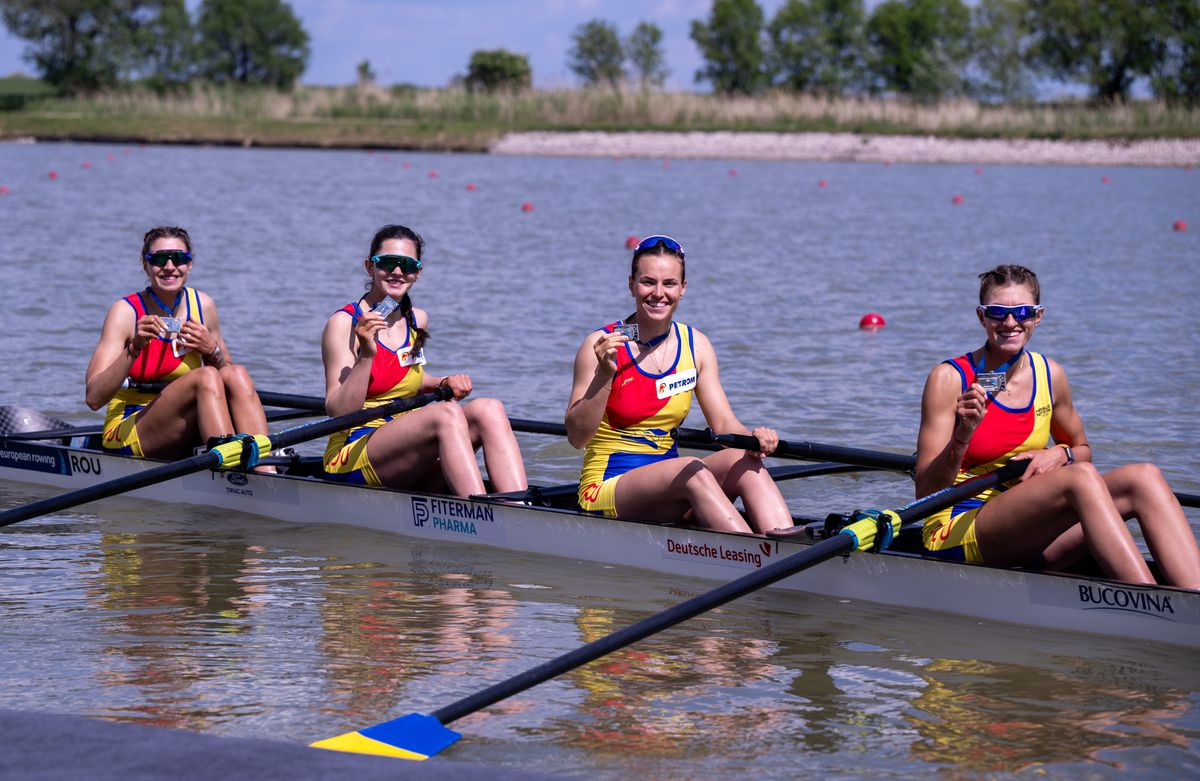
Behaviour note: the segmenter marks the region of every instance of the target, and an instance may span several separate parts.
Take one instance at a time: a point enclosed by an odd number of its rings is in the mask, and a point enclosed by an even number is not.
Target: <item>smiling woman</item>
[[[1139,584],[1156,582],[1124,522],[1135,516],[1167,584],[1200,589],[1200,551],[1179,503],[1157,467],[1149,463],[1129,465],[1101,474],[1091,463],[1092,454],[1062,366],[1026,348],[1043,316],[1037,275],[1021,265],[1003,265],[981,274],[978,317],[987,337],[982,348],[936,366],[925,384],[917,453],[916,482],[918,498],[1016,460],[1030,461],[1024,475],[1007,487],[992,489],[928,519],[923,529],[927,555],[1006,566],[1037,566],[1053,569],[1069,566],[1090,553],[1110,577]]]
[[[759,453],[728,449],[704,458],[680,457],[669,432],[683,423],[695,392],[709,425],[719,433],[751,434],[735,417],[720,381],[716,354],[705,334],[672,318],[687,288],[685,252],[678,242],[667,236],[649,236],[635,247],[628,284],[636,310],[625,320],[606,325],[586,336],[575,358],[573,386],[566,415],[569,442],[577,448],[586,446],[578,497],[581,509],[597,514],[669,522],[687,521],[708,529],[761,532],[794,525],[786,503],[762,462],[780,441],[774,429],[758,428],[752,432],[764,449]],[[731,500],[742,497],[748,517],[743,520]]]
[[[436,377],[425,371],[424,345],[429,338],[427,312],[413,307],[410,292],[422,275],[424,242],[417,233],[402,225],[386,225],[375,234],[363,267],[369,279],[367,293],[333,313],[323,331],[322,350],[326,379],[326,408],[330,415],[338,415],[445,387],[453,393],[453,401],[434,404],[393,417],[382,418],[330,437],[324,459],[326,477],[350,483],[451,492],[461,497],[486,492],[475,452],[482,447],[489,479],[497,492],[521,491],[527,488],[524,464],[503,405],[497,399],[481,398],[466,404],[457,403],[473,391],[471,379],[466,373]]]
[[[192,448],[212,438],[234,434],[267,434],[267,421],[250,376],[245,368],[232,362],[222,334],[216,305],[207,294],[186,286],[195,258],[187,231],[179,227],[162,226],[151,229],[144,236],[141,259],[149,283],[144,290],[129,295],[111,305],[86,373],[86,402],[94,411],[107,403],[103,447],[130,455],[174,458],[189,454]],[[126,387],[127,380],[170,383],[160,392],[137,390]],[[258,467],[258,471],[275,471],[273,467]]]

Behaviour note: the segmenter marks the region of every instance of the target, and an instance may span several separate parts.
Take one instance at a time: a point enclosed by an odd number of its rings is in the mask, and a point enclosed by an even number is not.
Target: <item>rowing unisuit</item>
[[[136,428],[136,415],[158,396],[157,392],[146,392],[121,387],[107,405],[102,442],[105,449],[140,457],[144,455]],[[201,366],[203,356],[192,350],[176,356],[172,340],[156,337],[149,341],[134,360],[129,371],[129,379],[140,382],[170,382]],[[185,317],[181,319],[205,323],[198,291],[186,286],[181,293],[185,306]],[[135,322],[147,314],[143,291],[127,295],[123,300],[130,305],[134,312]]]
[[[578,498],[580,507],[586,511],[615,518],[615,487],[618,478],[629,470],[678,455],[677,447],[669,431],[682,424],[688,413],[697,379],[692,328],[674,321],[671,326],[676,336],[676,353],[673,364],[660,374],[649,374],[636,363],[628,343],[617,349],[617,365],[606,407],[597,431],[588,443],[584,456]],[[603,326],[604,333],[611,333],[618,322]]]
[[[1001,467],[1018,453],[1046,448],[1050,437],[1050,424],[1053,408],[1053,393],[1048,362],[1042,354],[1026,350],[1025,357],[1033,372],[1033,386],[1029,403],[1020,409],[1007,407],[990,394],[987,410],[968,445],[955,484]],[[925,523],[923,533],[925,547],[931,555],[976,563],[983,563],[973,525],[980,506],[1006,488],[991,489],[930,517]],[[963,392],[975,381],[976,372],[971,354],[943,362],[952,366],[960,374]]]
[[[373,408],[394,400],[414,396],[419,392],[422,383],[424,359],[422,350],[413,351],[411,346],[416,338],[415,324],[411,317],[406,321],[405,342],[399,347],[393,349],[377,339],[377,349],[373,360],[364,408]],[[373,420],[355,429],[339,432],[330,437],[324,456],[324,467],[327,478],[354,484],[382,485],[369,461],[366,450],[369,434],[395,417],[389,416]],[[344,313],[352,318],[352,328],[357,325],[362,313],[359,302],[346,305],[334,314]]]

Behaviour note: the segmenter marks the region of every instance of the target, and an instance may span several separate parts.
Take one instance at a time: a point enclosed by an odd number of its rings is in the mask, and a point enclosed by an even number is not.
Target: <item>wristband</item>
[[[1071,447],[1065,444],[1060,444],[1056,447],[1061,447],[1065,451],[1067,458],[1066,465],[1070,465],[1075,462],[1075,458]]]
[[[210,361],[213,366],[219,367],[223,361],[223,351],[219,343],[210,354],[206,356],[206,360]]]

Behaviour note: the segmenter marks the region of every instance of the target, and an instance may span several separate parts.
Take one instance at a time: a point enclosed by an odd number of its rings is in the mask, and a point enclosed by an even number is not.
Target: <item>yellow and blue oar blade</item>
[[[444,726],[436,717],[426,714],[412,713],[387,722],[312,743],[311,747],[344,752],[368,754],[413,760],[424,760],[439,753],[459,739],[461,734]]]

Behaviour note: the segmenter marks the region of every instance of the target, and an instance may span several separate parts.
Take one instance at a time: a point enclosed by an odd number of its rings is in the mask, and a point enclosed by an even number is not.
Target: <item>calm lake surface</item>
[[[678,316],[709,334],[720,356],[724,385],[743,423],[773,425],[786,438],[913,452],[923,380],[934,363],[980,345],[976,274],[1001,262],[1023,262],[1039,272],[1047,314],[1032,345],[1065,365],[1100,467],[1153,459],[1178,490],[1199,493],[1196,401],[1200,378],[1200,170],[925,166],[539,158],[45,144],[0,147],[0,306],[0,404],[34,407],[77,424],[100,420],[83,405],[83,374],[108,305],[145,284],[137,257],[142,233],[154,224],[186,225],[198,252],[191,283],[215,297],[228,345],[264,390],[321,394],[320,334],[328,314],[362,292],[361,262],[374,229],[390,221],[411,225],[427,238],[426,268],[413,299],[430,313],[432,370],[471,372],[477,394],[502,398],[513,416],[559,422],[570,386],[571,361],[584,333],[629,313],[627,236],[669,232],[687,247],[689,287]],[[0,529],[0,705],[303,743],[410,712],[432,710],[698,592],[711,585],[613,568],[581,575],[578,562],[409,540],[335,525],[300,527],[224,512],[115,500]],[[454,724],[466,735],[447,757],[588,778],[921,778],[1175,778],[1200,776],[1200,660],[1179,649],[1028,630],[805,596],[785,610],[745,599]],[[913,497],[907,477],[855,475],[788,482],[783,489],[797,515],[898,505]],[[580,455],[560,439],[521,435],[531,481],[549,485],[577,479]],[[45,496],[41,488],[0,484],[0,507]],[[889,325],[874,334],[857,329],[860,316],[880,311]]]

